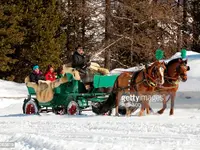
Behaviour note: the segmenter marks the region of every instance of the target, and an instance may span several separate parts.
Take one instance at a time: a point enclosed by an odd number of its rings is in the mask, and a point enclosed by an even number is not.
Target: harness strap
[[[173,80],[178,80],[178,79],[173,77],[165,76],[165,78]]]
[[[133,73],[132,76],[130,83],[130,86],[134,88],[136,96],[138,96],[138,90],[136,85],[140,83],[141,81],[137,83],[136,84],[136,79],[141,71],[140,71]]]
[[[135,91],[136,95],[138,95],[138,90],[136,85],[140,84],[144,82],[146,82],[148,86],[152,87],[156,87],[157,84],[154,82],[156,82],[155,79],[153,79],[147,72],[146,74],[146,70],[147,69],[143,70],[136,72],[133,73],[132,76],[130,85],[125,87],[118,87],[118,85],[116,89],[117,91],[119,90],[123,90],[133,87],[136,92]],[[136,83],[137,82],[135,82],[139,74],[140,73],[142,72],[143,71],[143,79],[140,81]]]
[[[153,79],[148,73],[147,74],[145,70],[143,73],[146,80],[146,84],[151,87],[155,87],[157,85],[155,79]],[[149,79],[149,80],[148,81],[148,79]]]
[[[138,95],[138,90],[136,85],[140,84],[146,81],[145,77],[143,74],[143,79],[140,81],[136,83],[136,81],[135,83],[136,79],[141,71],[135,73],[134,71],[132,78],[131,77],[131,82],[129,86],[123,87],[117,87],[116,90],[123,90],[133,87],[136,92],[136,95]]]
[[[170,84],[174,85],[178,85],[179,84],[179,80],[176,78],[165,76],[165,81],[166,81]],[[173,81],[170,81],[171,80]]]

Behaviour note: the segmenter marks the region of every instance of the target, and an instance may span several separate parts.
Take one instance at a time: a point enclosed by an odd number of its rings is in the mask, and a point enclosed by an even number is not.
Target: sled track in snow
[[[59,150],[72,149],[76,150],[78,149],[82,150],[99,149],[126,149],[135,150],[139,148],[151,150],[164,149],[172,150],[173,149],[191,149],[195,150],[199,149],[200,145],[199,143],[200,139],[199,132],[200,134],[200,124],[190,124],[180,123],[180,117],[174,124],[173,122],[175,118],[169,119],[172,121],[167,123],[160,118],[161,123],[157,122],[153,116],[148,116],[141,118],[135,117],[129,118],[96,116],[98,117],[91,116],[83,118],[58,116],[53,115],[50,116],[47,115],[39,117],[35,116],[31,116],[20,118],[10,118],[11,120],[4,118],[0,122],[0,127],[2,130],[0,134],[4,141],[8,141],[15,142],[17,149],[35,149],[40,150],[44,149]],[[200,118],[194,119],[189,116],[184,118],[191,121],[200,120]],[[51,119],[52,116],[55,119]]]
[[[28,97],[26,96],[23,96],[19,97],[0,97],[0,99],[23,99]]]

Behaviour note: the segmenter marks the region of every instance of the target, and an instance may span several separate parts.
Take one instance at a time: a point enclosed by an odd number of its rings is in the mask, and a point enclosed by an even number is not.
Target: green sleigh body
[[[108,92],[103,92],[98,89],[105,88],[112,88],[118,75],[94,75],[93,82],[93,87],[89,92],[86,90],[84,85],[82,81],[74,79],[72,75],[72,74],[67,73],[66,75],[69,82],[61,84],[57,87],[53,89],[54,95],[53,94],[53,99],[48,102],[39,102],[36,97],[36,93],[33,87],[27,87],[28,89],[28,94],[29,92],[28,98],[24,99],[23,112],[26,114],[35,114],[45,110],[48,111],[48,108],[51,108],[52,111],[57,114],[68,114],[72,115],[76,114],[80,114],[82,110],[91,106],[91,102],[96,103],[106,101],[110,93]]]

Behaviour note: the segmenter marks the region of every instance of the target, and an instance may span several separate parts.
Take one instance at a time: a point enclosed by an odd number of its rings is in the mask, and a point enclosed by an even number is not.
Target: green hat
[[[161,49],[157,49],[155,55],[157,60],[161,60],[163,57],[164,53]]]
[[[181,55],[182,59],[185,59],[187,55],[187,50],[186,49],[182,49],[181,51]]]

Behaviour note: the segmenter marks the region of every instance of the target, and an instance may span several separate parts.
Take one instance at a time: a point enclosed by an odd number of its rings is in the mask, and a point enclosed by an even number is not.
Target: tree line
[[[13,80],[19,82],[23,82],[24,78],[30,73],[32,64],[38,64],[44,72],[48,64],[52,64],[56,68],[63,64],[71,62],[71,55],[78,45],[82,45],[87,53],[94,54],[100,51],[95,60],[102,65],[109,69],[120,67],[127,68],[142,63],[150,62],[155,60],[154,52],[159,48],[165,50],[165,57],[167,58],[183,48],[199,51],[200,41],[199,43],[200,27],[200,2],[196,0],[120,0],[29,0],[23,1],[19,0],[0,0],[0,79]]]

